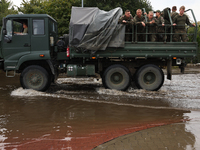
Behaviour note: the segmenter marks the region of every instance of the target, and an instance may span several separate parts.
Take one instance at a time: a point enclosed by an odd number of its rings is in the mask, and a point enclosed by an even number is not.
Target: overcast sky
[[[179,11],[180,6],[184,5],[186,7],[186,11],[188,9],[193,9],[195,16],[197,21],[200,21],[200,11],[199,13],[200,5],[200,0],[190,0],[192,1],[188,0],[160,0],[162,1],[156,0],[148,0],[150,1],[152,6],[153,6],[153,10],[162,10],[167,7],[177,6],[177,7]],[[20,6],[21,2],[23,1],[21,0],[12,0],[14,5]],[[191,20],[193,21],[192,15],[189,12],[188,15],[189,15]]]

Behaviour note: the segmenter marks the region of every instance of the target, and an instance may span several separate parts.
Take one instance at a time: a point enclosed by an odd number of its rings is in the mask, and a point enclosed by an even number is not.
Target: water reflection
[[[101,85],[85,80],[86,84],[73,84],[73,80],[71,85],[54,85],[46,92],[40,92],[29,90],[24,90],[20,88],[18,77],[14,78],[6,78],[0,73],[1,82],[0,89],[0,149],[18,148],[23,149],[27,149],[34,146],[38,149],[44,148],[49,149],[51,148],[56,149],[66,148],[67,149],[90,149],[106,141],[121,135],[142,129],[174,122],[180,122],[185,119],[188,119],[188,115],[191,111],[168,108],[169,104],[160,100],[159,98],[155,100],[151,99],[143,99],[145,96],[142,96],[145,92],[138,91],[141,95],[141,97],[134,97],[133,93],[127,96],[126,93],[101,89]],[[187,140],[188,136],[193,140],[185,143],[194,147],[195,137],[192,132],[185,130],[185,124],[182,124],[182,126],[178,128],[183,133],[182,138]],[[156,96],[157,92],[146,93],[147,96],[154,97]],[[141,107],[135,107],[133,106],[141,105]]]

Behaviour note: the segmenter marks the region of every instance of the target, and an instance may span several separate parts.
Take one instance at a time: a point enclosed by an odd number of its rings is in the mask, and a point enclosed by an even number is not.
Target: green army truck
[[[196,41],[197,27],[193,35],[187,35],[193,38],[193,42],[173,42],[172,37],[174,33],[174,27],[168,10],[166,15],[169,17],[169,24],[165,26],[165,32],[161,34],[169,37],[162,42],[150,42],[148,38],[148,25],[145,29],[145,32],[139,33],[137,29],[138,24],[133,24],[131,33],[125,33],[126,26],[118,23],[118,19],[123,13],[121,8],[117,8],[107,12],[94,7],[84,8],[72,7],[71,20],[70,19],[69,34],[58,37],[57,21],[47,14],[28,14],[8,15],[3,20],[3,26],[1,30],[0,69],[6,72],[6,77],[14,77],[16,73],[20,73],[20,80],[21,86],[25,89],[32,89],[40,91],[45,91],[50,87],[51,83],[56,81],[60,73],[66,73],[67,77],[101,77],[105,88],[121,90],[125,90],[130,87],[131,83],[134,82],[137,88],[154,91],[160,89],[164,81],[164,74],[162,69],[167,67],[167,79],[172,79],[172,66],[178,66],[184,73],[185,61],[186,58],[193,58],[197,56],[198,45]],[[144,37],[144,41],[138,41],[137,38],[140,33]],[[23,23],[28,26],[28,32],[24,33]],[[124,41],[127,34],[132,37],[130,41]],[[195,22],[196,20],[193,14]],[[192,10],[187,10],[193,12]]]

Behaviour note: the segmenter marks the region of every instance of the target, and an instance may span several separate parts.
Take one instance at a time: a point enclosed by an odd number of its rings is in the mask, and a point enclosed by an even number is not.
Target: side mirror
[[[8,35],[5,35],[4,38],[4,42],[9,43],[11,43],[12,39],[12,37]]]
[[[2,19],[3,25],[3,34],[6,35],[7,34],[6,27],[7,19],[5,18]]]

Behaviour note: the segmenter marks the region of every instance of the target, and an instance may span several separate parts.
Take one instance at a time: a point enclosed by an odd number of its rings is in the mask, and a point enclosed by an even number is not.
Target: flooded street
[[[148,91],[131,88],[126,92],[107,89],[103,87],[101,82],[93,78],[59,78],[56,84],[51,86],[49,90],[45,92],[41,92],[30,90],[25,90],[20,87],[19,76],[12,78],[5,77],[5,73],[0,72],[0,149],[4,150],[15,149],[23,150],[32,149],[65,149],[69,150],[92,149],[101,144],[123,135],[150,128],[175,123],[181,124],[180,130],[182,138],[188,140],[184,144],[177,140],[177,147],[181,149],[200,149],[200,85],[200,67],[197,72],[190,70],[191,74],[177,74],[173,76],[172,81],[166,79],[162,88],[158,91]],[[169,132],[175,132],[171,130]]]

